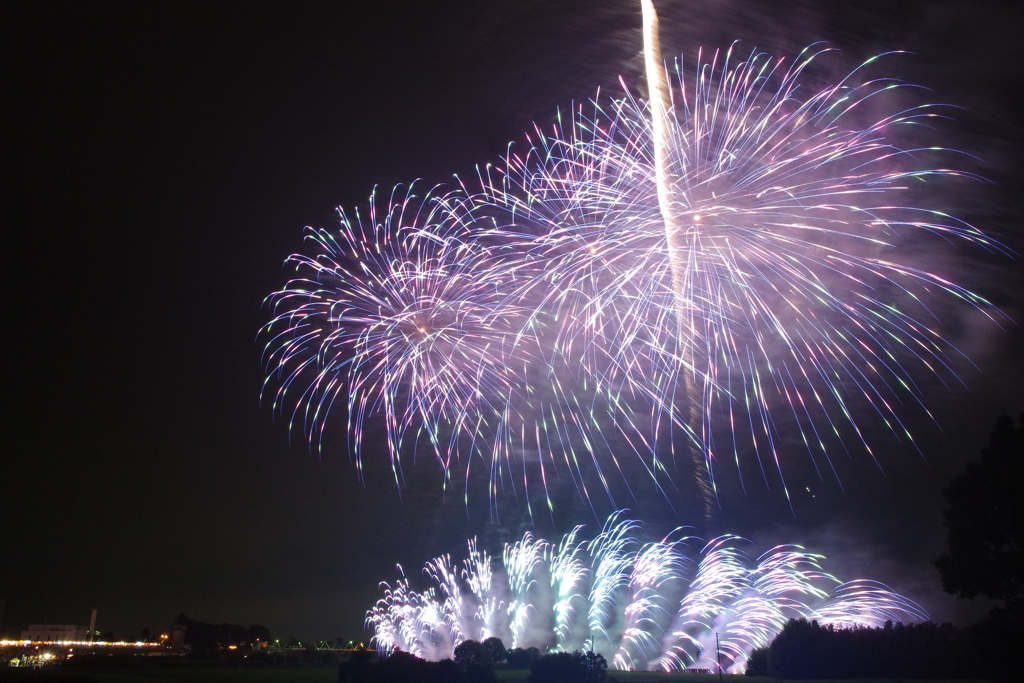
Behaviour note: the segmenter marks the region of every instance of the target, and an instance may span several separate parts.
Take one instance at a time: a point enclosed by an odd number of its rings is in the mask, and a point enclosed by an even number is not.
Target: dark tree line
[[[947,552],[935,560],[945,591],[965,599],[985,597],[1002,603],[979,623],[960,629],[948,624],[887,625],[884,629],[836,629],[802,621],[790,621],[769,647],[753,652],[748,663],[748,674],[796,679],[819,678],[930,678],[985,677],[995,680],[1019,680],[1020,674],[1016,653],[1024,642],[1024,414],[1016,422],[1008,416],[1000,417],[979,461],[968,465],[965,472],[953,480],[943,493],[947,506],[943,513],[947,530]]]
[[[527,670],[531,668],[531,665],[541,657],[541,652],[535,647],[527,648],[516,648],[508,650],[506,660],[510,669]]]
[[[887,624],[882,628],[864,628],[838,629],[802,619],[790,621],[767,648],[753,652],[748,663],[747,674],[793,679],[910,678],[975,678],[979,671],[979,662],[971,633],[950,624]]]
[[[543,655],[535,648],[506,650],[499,638],[489,638],[481,643],[473,640],[464,641],[453,650],[454,660],[430,662],[398,650],[384,660],[376,661],[372,652],[356,652],[351,660],[341,664],[339,671],[339,683],[497,683],[494,666],[507,661],[506,668],[521,669],[529,668],[528,683],[604,683],[607,666],[603,657],[592,652],[558,653]]]
[[[464,641],[454,648],[453,655],[454,661],[458,664],[492,666],[506,660],[507,652],[501,639],[492,637],[480,642],[469,640]]]
[[[339,683],[497,683],[493,667],[481,664],[461,665],[448,659],[437,662],[427,661],[405,652],[398,651],[382,661],[374,661],[369,657],[355,657],[350,661],[342,663],[339,669]]]
[[[254,625],[247,627],[228,623],[216,624],[211,624],[193,620],[189,618],[184,614],[180,614],[175,621],[175,625],[182,625],[187,626],[184,637],[184,642],[192,647],[192,651],[201,651],[214,650],[231,644],[236,645],[250,645],[260,642],[266,642],[270,640],[270,633],[268,629],[260,625]]]
[[[527,679],[527,683],[602,683],[606,677],[607,663],[602,655],[590,651],[569,653],[565,652],[554,653],[542,656],[530,665],[530,673]]]

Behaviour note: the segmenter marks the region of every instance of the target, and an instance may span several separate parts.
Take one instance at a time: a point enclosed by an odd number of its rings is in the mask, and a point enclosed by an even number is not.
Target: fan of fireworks
[[[368,415],[380,414],[397,478],[404,449],[428,442],[448,474],[483,455],[492,487],[535,479],[547,487],[550,470],[567,471],[585,499],[594,480],[613,498],[607,474],[620,471],[629,452],[659,488],[672,479],[674,452],[687,449],[708,515],[715,499],[714,464],[724,458],[734,461],[741,476],[747,459],[783,479],[781,422],[798,438],[821,476],[831,469],[832,453],[856,443],[875,457],[856,414],[869,413],[899,438],[913,441],[901,417],[909,405],[925,412],[921,374],[951,377],[955,349],[944,336],[941,307],[959,301],[995,316],[988,302],[918,262],[934,243],[964,242],[999,250],[974,227],[928,207],[928,193],[945,191],[947,178],[965,174],[934,164],[946,150],[912,141],[939,112],[934,106],[904,107],[900,82],[864,76],[874,59],[823,89],[802,85],[825,51],[809,48],[791,63],[755,52],[742,59],[730,49],[687,68],[662,69],[652,6],[644,1],[650,101],[626,96],[575,110],[549,130],[537,129],[529,148],[481,171],[479,187],[449,193],[395,194],[383,209],[372,199],[368,221],[342,213],[339,232],[311,231],[316,255],[290,258],[302,275],[272,296],[275,316],[266,327],[268,383],[276,386],[273,403],[317,443],[335,399],[343,397],[357,463]]]
[[[423,592],[412,590],[406,577],[384,588],[384,597],[367,614],[367,623],[375,630],[374,643],[382,652],[398,648],[428,659],[444,659],[464,640],[498,637],[511,646],[571,651],[583,648],[599,652],[616,668],[626,670],[675,670],[689,668],[714,668],[715,634],[719,636],[724,670],[742,673],[751,650],[766,646],[791,618],[807,618],[842,627],[881,625],[887,621],[927,620],[927,616],[918,605],[875,582],[859,581],[843,584],[820,568],[823,557],[796,546],[777,546],[751,563],[737,547],[742,538],[727,535],[704,544],[695,567],[684,550],[696,539],[671,536],[661,541],[642,545],[631,535],[640,525],[615,513],[595,539],[582,541],[579,527],[556,544],[527,535],[519,542],[505,547],[503,568],[492,567],[490,558],[477,550],[475,539],[469,542],[470,557],[459,572],[447,556],[430,561],[424,571],[434,586]]]

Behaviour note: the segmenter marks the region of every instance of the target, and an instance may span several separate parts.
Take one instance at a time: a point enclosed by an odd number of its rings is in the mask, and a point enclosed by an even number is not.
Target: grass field
[[[310,668],[236,669],[175,667],[134,669],[130,668],[107,669],[61,668],[55,667],[39,671],[0,669],[0,681],[36,683],[336,683],[338,670],[334,667]],[[719,676],[702,674],[665,674],[653,672],[609,672],[607,683],[716,683]],[[498,670],[499,683],[525,683],[528,671]],[[724,676],[733,683],[780,683],[780,679],[739,676]],[[912,683],[985,683],[982,681],[930,681],[916,680]],[[894,683],[900,679],[876,679],[869,681],[846,681],[850,683]],[[826,683],[821,681],[801,681],[798,683]],[[839,681],[828,681],[827,683],[843,683]]]

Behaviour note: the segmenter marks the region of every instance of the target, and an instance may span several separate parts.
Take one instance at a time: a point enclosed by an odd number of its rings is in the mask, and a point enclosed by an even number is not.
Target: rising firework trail
[[[373,643],[384,653],[399,649],[430,660],[450,658],[459,642],[497,637],[512,647],[599,652],[615,669],[670,671],[691,668],[713,669],[719,651],[727,673],[742,673],[752,650],[767,646],[790,618],[805,618],[840,627],[876,627],[888,622],[924,621],[928,617],[919,606],[881,584],[865,580],[843,583],[821,569],[824,557],[794,545],[774,547],[751,562],[740,549],[743,539],[726,535],[705,543],[676,531],[660,541],[642,544],[633,535],[641,526],[616,512],[592,540],[582,540],[580,526],[555,544],[526,534],[521,541],[504,547],[502,567],[478,549],[475,539],[468,542],[469,558],[457,566],[448,555],[429,561],[423,570],[430,588],[414,591],[407,576],[382,585],[384,595],[367,614],[367,623],[374,631]]]
[[[648,84],[655,179],[660,214],[663,222],[676,309],[677,331],[683,353],[681,361],[684,366],[681,373],[684,406],[691,431],[699,434],[698,397],[693,379],[692,347],[689,340],[694,330],[687,322],[690,304],[685,297],[687,289],[685,281],[689,270],[685,264],[686,238],[674,212],[673,184],[670,175],[671,100],[661,51],[658,19],[652,0],[642,0],[643,30],[646,80]],[[713,513],[714,499],[706,457],[694,440],[686,440],[686,447],[690,453],[697,487],[703,503],[705,518],[710,519]],[[699,226],[695,221],[689,231],[696,231]]]
[[[930,415],[924,401],[927,377],[952,380],[958,356],[946,322],[972,307],[993,319],[1000,314],[985,300],[928,264],[962,244],[1000,251],[980,230],[934,207],[955,181],[969,175],[942,161],[960,156],[929,138],[944,109],[930,104],[907,106],[914,88],[875,73],[877,58],[816,89],[828,49],[813,45],[791,60],[733,47],[698,56],[690,68],[661,63],[653,5],[643,1],[648,100],[640,100],[623,83],[624,95],[573,107],[471,180],[421,193],[407,188],[371,199],[367,212],[342,211],[340,229],[309,231],[310,255],[292,256],[296,277],[269,298],[274,315],[264,329],[267,397],[311,443],[322,444],[330,412],[345,413],[351,453],[362,468],[367,432],[382,428],[395,479],[403,482],[403,459],[425,451],[434,454],[448,482],[470,488],[472,470],[485,471],[489,496],[542,494],[550,507],[552,481],[569,482],[583,499],[634,497],[641,483],[675,500],[680,482],[692,472],[706,517],[717,503],[716,467],[731,462],[743,487],[752,473],[788,495],[786,467],[797,458],[810,462],[820,479],[838,478],[833,458],[860,451],[875,459],[869,428],[881,427],[913,448],[907,414]]]

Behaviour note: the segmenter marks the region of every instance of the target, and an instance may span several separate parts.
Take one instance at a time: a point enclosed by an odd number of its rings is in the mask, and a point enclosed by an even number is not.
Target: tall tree
[[[496,664],[505,660],[507,656],[507,651],[501,639],[497,637],[489,637],[482,642],[482,646],[486,652],[491,663]]]
[[[943,493],[948,506],[944,512],[947,534],[948,551],[935,560],[945,591],[966,599],[982,596],[1003,601],[1010,611],[1019,614],[1024,602],[1024,414],[1016,423],[1008,416],[999,417],[988,445],[982,450],[980,462],[970,464],[964,473],[956,478]]]

